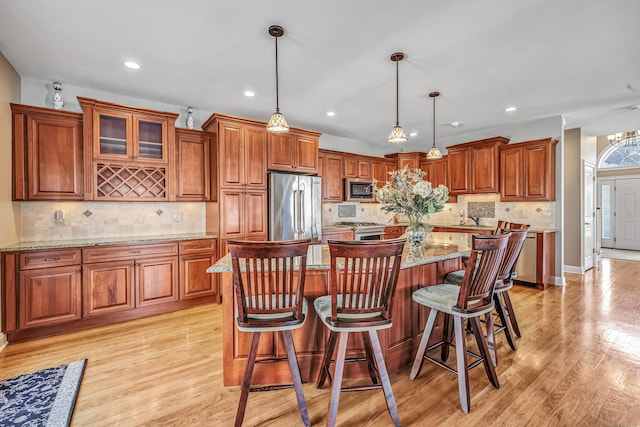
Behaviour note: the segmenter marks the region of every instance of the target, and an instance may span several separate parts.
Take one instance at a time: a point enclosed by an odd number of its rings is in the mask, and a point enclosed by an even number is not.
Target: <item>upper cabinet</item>
[[[322,200],[326,202],[340,202],[344,201],[344,191],[343,178],[344,174],[343,167],[343,155],[327,151],[319,151],[318,158],[319,170],[319,174],[322,178]]]
[[[217,150],[212,141],[212,134],[202,131],[183,129],[176,129],[175,154],[176,168],[176,201],[217,201],[217,179],[215,175]]]
[[[13,200],[23,201],[30,200],[84,200],[83,184],[83,161],[82,114],[15,104],[11,104],[13,122]]]
[[[474,193],[499,193],[499,147],[508,143],[509,139],[502,137],[496,137],[447,147],[448,157],[448,164],[449,190],[452,195]]]
[[[402,152],[398,153],[393,153],[385,155],[386,158],[391,159],[396,162],[396,169],[402,169],[406,166],[410,169],[415,169],[420,167],[420,162],[425,156],[425,154],[421,152]]]
[[[175,132],[175,124],[178,114],[130,107],[87,98],[77,97],[83,109],[84,125],[85,153],[87,164],[91,164],[91,172],[86,174],[84,186],[90,190],[85,192],[85,200],[134,200],[167,201],[172,200],[169,165],[173,160]]]
[[[536,140],[508,145],[500,147],[500,192],[502,201],[555,201],[555,148],[558,141],[550,138]]]
[[[373,178],[372,166],[372,162],[371,158],[367,157],[360,156],[354,155],[345,155],[343,160],[344,164],[344,178],[352,178],[369,179]]]
[[[217,114],[213,114],[203,125],[203,129],[214,134],[218,147],[218,180],[220,188],[243,188],[248,186],[253,188],[266,190],[267,186],[267,132],[264,123]]]
[[[318,173],[318,161],[319,133],[315,132],[296,130],[292,130],[283,134],[276,134],[268,133],[267,148],[268,170],[290,171],[298,173],[313,174]]]

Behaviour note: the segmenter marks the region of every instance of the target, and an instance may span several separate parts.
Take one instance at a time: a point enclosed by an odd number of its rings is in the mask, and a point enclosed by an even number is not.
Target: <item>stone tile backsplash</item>
[[[150,202],[33,202],[21,202],[22,221],[21,240],[25,242],[32,241],[63,240],[88,238],[140,236],[150,235],[200,233],[206,231],[205,203]],[[54,216],[57,210],[64,210],[64,223],[57,223]]]

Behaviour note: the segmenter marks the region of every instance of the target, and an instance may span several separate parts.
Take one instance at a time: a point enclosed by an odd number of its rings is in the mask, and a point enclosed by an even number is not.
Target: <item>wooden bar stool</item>
[[[288,360],[301,417],[305,426],[311,426],[303,392],[301,377],[291,334],[291,330],[301,328],[305,321],[308,307],[304,294],[307,252],[311,239],[304,240],[260,242],[233,240],[227,241],[232,260],[233,278],[237,311],[236,323],[239,331],[252,333],[249,353],[243,379],[235,423],[236,427],[242,426],[249,391],[264,391],[290,387],[290,385],[276,385],[251,389],[251,378],[256,363]],[[282,332],[288,358],[273,358],[256,360],[261,332]]]
[[[497,223],[496,227],[492,232],[493,235],[499,234],[503,232],[506,228],[509,228],[509,222],[503,220],[499,220]],[[462,256],[462,261],[465,266],[467,265],[469,257],[467,256]],[[462,275],[461,273],[460,278],[461,280]],[[465,270],[461,270],[459,271],[463,271]]]
[[[429,360],[442,367],[458,375],[460,401],[463,412],[468,413],[470,408],[468,369],[483,363],[489,380],[495,388],[499,388],[499,382],[490,356],[486,338],[481,328],[480,317],[494,310],[493,295],[499,268],[503,260],[508,241],[511,233],[488,236],[472,235],[472,252],[460,286],[447,283],[439,285],[423,287],[412,294],[412,299],[419,304],[429,307],[430,311],[425,328],[410,374],[410,379],[415,379],[418,375],[425,359]],[[440,311],[453,318],[457,369],[453,369],[441,361],[428,355],[427,352],[437,347],[451,345],[445,341],[448,337],[445,332],[443,340],[427,348],[427,344],[435,323],[436,315]],[[464,321],[469,321],[479,349],[480,355],[467,351]],[[468,366],[467,362],[467,353],[478,359]],[[491,319],[487,327],[493,327]]]
[[[341,391],[354,391],[383,388],[389,413],[395,425],[401,426],[377,332],[392,327],[392,305],[399,273],[402,252],[406,238],[380,241],[328,241],[331,258],[329,285],[330,294],[316,299],[313,304],[320,319],[330,331],[330,333],[317,383],[317,388],[322,388],[327,378],[332,382],[332,390],[327,421],[327,426],[335,426]],[[366,361],[372,384],[342,388],[344,362]],[[349,333],[361,333],[363,340],[366,358],[346,358],[347,341]],[[332,380],[329,369],[337,341],[338,347],[334,374]]]

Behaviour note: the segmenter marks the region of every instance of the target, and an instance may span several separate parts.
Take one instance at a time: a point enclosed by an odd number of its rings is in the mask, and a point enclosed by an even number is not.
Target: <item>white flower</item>
[[[413,187],[413,192],[418,195],[424,198],[430,197],[428,196],[431,195],[433,191],[431,183],[427,181],[421,181],[416,183]]]

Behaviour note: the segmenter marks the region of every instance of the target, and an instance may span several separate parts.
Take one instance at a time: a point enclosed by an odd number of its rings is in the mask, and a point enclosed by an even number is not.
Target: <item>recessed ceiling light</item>
[[[325,114],[329,117],[333,117],[337,114],[336,113],[332,111],[329,111]]]
[[[456,128],[460,126],[462,124],[459,122],[455,121],[450,123],[451,127],[452,127]]]
[[[414,137],[418,135],[418,133],[416,132],[411,132],[409,135],[409,136]]]
[[[138,70],[142,67],[139,64],[133,61],[127,61],[123,64],[128,68],[134,70]]]
[[[244,95],[247,97],[254,97],[255,95],[256,94],[252,91],[248,90],[244,92]]]
[[[506,107],[504,111],[507,112],[512,112],[517,110],[517,107],[513,106],[509,106],[511,107]]]

